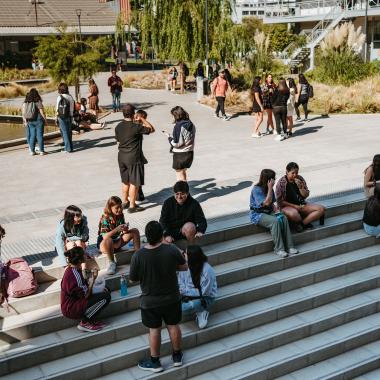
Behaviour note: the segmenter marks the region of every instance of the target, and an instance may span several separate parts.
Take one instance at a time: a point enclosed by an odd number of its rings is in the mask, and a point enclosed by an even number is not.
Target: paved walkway
[[[150,163],[146,166],[146,185],[143,189],[148,196],[145,212],[126,216],[131,224],[139,227],[142,231],[146,222],[159,217],[161,203],[171,192],[171,188],[175,181],[175,175],[171,167],[171,157],[167,140],[160,130],[165,129],[172,130],[170,110],[174,105],[181,105],[188,111],[197,129],[195,160],[189,172],[191,191],[201,202],[208,219],[247,211],[251,183],[256,180],[261,169],[265,167],[276,169],[278,177],[284,173],[287,162],[292,161],[298,162],[314,196],[352,189],[361,186],[363,169],[367,166],[375,153],[379,153],[380,141],[380,115],[339,115],[328,118],[312,117],[310,123],[297,125],[293,138],[282,142],[275,142],[272,135],[257,140],[250,137],[253,120],[252,116],[241,116],[226,123],[214,118],[212,110],[195,102],[195,94],[175,95],[162,90],[153,91],[129,89],[123,92],[122,102],[128,101],[147,111],[158,132],[144,138],[144,151]],[[114,138],[114,128],[122,114],[118,113],[107,117],[108,124],[105,130],[86,133],[75,137],[74,154],[61,154],[59,145],[47,144],[48,156],[29,156],[24,146],[0,152],[1,181],[0,194],[0,222],[8,230],[3,245],[3,254],[8,257],[51,251],[56,224],[62,214],[64,207],[70,204],[80,204],[89,218],[92,242],[97,232],[97,223],[106,199],[112,194],[120,194],[120,181],[117,163],[117,147]],[[106,86],[107,74],[103,73],[96,78],[100,91],[100,105],[111,105],[111,97]],[[43,96],[44,104],[54,104],[57,94],[47,94]],[[8,103],[21,104],[22,99],[14,99]]]

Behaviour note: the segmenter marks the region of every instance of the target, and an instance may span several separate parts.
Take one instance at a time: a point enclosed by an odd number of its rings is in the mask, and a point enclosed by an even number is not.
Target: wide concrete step
[[[267,318],[269,312],[278,310],[281,306],[277,304],[277,310],[271,301],[265,306],[258,302],[245,307],[238,307],[213,315],[207,330],[198,330],[193,322],[182,323],[183,339],[183,346],[185,350],[185,366],[170,376],[170,371],[165,373],[165,379],[184,378],[191,372],[191,376],[217,368],[225,360],[226,355],[233,356],[235,360],[240,360],[250,355],[254,355],[297,340],[305,338],[348,322],[371,315],[379,311],[379,289],[375,289],[322,306],[288,317],[285,315],[272,318]],[[8,379],[24,378],[87,379],[106,375],[120,369],[126,369],[110,378],[134,379],[147,377],[147,374],[135,369],[136,362],[147,353],[148,340],[146,334],[136,337],[127,337],[123,340],[100,347],[96,345],[107,331],[103,331],[93,334],[85,334],[90,341],[83,340],[83,344],[89,344],[90,348],[75,355],[65,352],[65,358],[54,360],[55,346],[46,344],[45,352],[53,361],[9,375]],[[162,355],[170,354],[170,347],[167,335],[165,331],[163,335]],[[8,360],[8,365],[17,365],[16,356]],[[45,353],[35,350],[34,361]],[[26,359],[30,366],[33,356]],[[278,302],[278,298],[273,297],[274,303]],[[74,342],[69,347],[73,351]],[[261,314],[260,321],[256,318]],[[8,374],[13,368],[8,368]]]
[[[331,358],[366,344],[374,342],[380,338],[380,314],[377,313],[372,315],[350,322],[323,332],[256,355],[252,358],[250,352],[246,353],[247,358],[239,361],[234,361],[233,354],[233,350],[230,354],[230,364],[198,376],[187,376],[194,380],[199,380],[222,379],[226,380],[233,379],[271,379],[283,376],[296,369]],[[170,379],[169,375],[164,379]],[[220,339],[220,344],[224,341]]]
[[[225,220],[211,223],[204,237],[199,240],[199,244],[203,246],[227,241],[249,235],[259,234],[264,231],[261,227],[255,226],[249,223],[248,210],[247,215],[239,216]],[[326,224],[329,224],[330,218],[348,213],[357,212],[362,212],[365,202],[365,198],[362,192],[358,192],[342,196],[317,200],[326,207],[326,216],[327,220]],[[64,269],[60,265],[56,256],[49,265],[44,265],[40,262],[37,262],[32,265],[35,271],[37,279],[39,283],[50,282],[56,279],[62,278]],[[124,252],[115,254],[119,264],[126,264],[130,262],[131,255]],[[105,256],[98,256],[95,261],[100,269],[104,269],[107,264]],[[98,251],[94,244],[89,248],[94,251]]]
[[[367,248],[334,256],[288,268],[284,267],[283,261],[295,260],[302,264],[303,256],[312,255],[319,250],[322,257],[326,257],[326,251],[329,250],[328,246],[316,242],[308,244],[314,248],[284,260],[272,254],[270,266],[275,270],[277,264],[280,271],[257,277],[263,264],[256,261],[256,257],[247,258],[241,262],[237,261],[231,264],[231,268],[221,267],[216,267],[219,285],[227,284],[220,289],[219,295],[230,294],[228,303],[235,305],[241,303],[245,303],[304,286],[330,278],[375,265],[380,263],[380,250],[378,246],[371,246]],[[2,344],[11,343],[55,331],[59,328],[64,328],[73,325],[74,321],[65,318],[61,315],[59,304],[41,309],[10,316],[3,318],[3,323],[0,333]],[[138,286],[129,288],[129,295],[121,298],[117,291],[112,293],[112,301],[104,312],[105,316],[110,316],[136,309],[138,308],[140,292]],[[359,245],[372,245],[377,239],[365,235],[361,230],[354,233],[363,236],[365,243],[361,242]],[[357,244],[357,239],[348,239],[349,243],[344,243],[341,247]],[[241,282],[229,284],[234,279]],[[334,246],[330,250],[330,254],[334,254]],[[236,295],[234,289],[239,289]],[[219,302],[213,307],[217,308]],[[256,272],[255,266],[259,266]]]
[[[249,328],[290,316],[295,313],[311,309],[366,291],[374,290],[367,295],[371,298],[380,295],[378,289],[374,289],[380,284],[379,267],[375,267],[344,276],[272,296],[268,298],[243,305],[251,299],[240,289],[233,289],[231,294],[221,289],[222,293],[216,302],[216,306],[210,318],[210,326],[215,322],[222,320],[224,324],[221,330],[235,331],[236,327],[243,328]],[[82,350],[132,337],[143,333],[147,330],[142,326],[139,310],[108,318],[111,325],[106,329],[93,335],[79,333],[75,327],[59,330],[55,332],[2,347],[1,370],[0,374],[4,371],[9,372],[78,352]],[[368,299],[364,296],[354,298],[353,305],[359,305]],[[227,316],[220,318],[218,313],[224,312],[228,309]],[[213,337],[213,331],[208,330]]]
[[[361,216],[358,211],[348,214],[331,218],[325,226],[317,228],[314,230],[295,235],[295,242],[301,253],[315,251],[315,257],[307,256],[302,259],[288,261],[277,260],[277,266],[267,265],[268,258],[274,260],[272,238],[268,232],[242,237],[225,242],[214,244],[204,247],[204,251],[207,255],[210,265],[227,264],[225,268],[229,269],[229,264],[245,258],[249,259],[254,255],[261,255],[258,264],[262,258],[261,272],[257,266],[255,275],[260,275],[283,269],[290,265],[297,265],[333,254],[327,247],[331,245],[338,249],[336,253],[355,249],[373,244],[374,238],[369,238],[363,231],[358,231],[349,236],[349,232],[361,227]],[[38,309],[54,305],[60,302],[60,279],[40,284],[38,293],[25,298],[9,299],[10,309],[11,314],[19,314],[34,309]],[[129,264],[118,266],[116,275],[107,276],[103,268],[99,274],[104,276],[108,287],[112,290],[120,289],[120,274],[129,274]],[[8,317],[8,312],[4,309],[0,309],[0,317]],[[263,256],[263,252],[271,252]],[[234,277],[230,277],[230,281],[234,281]],[[321,248],[316,252],[316,246]],[[310,241],[315,243],[305,243]]]
[[[311,380],[333,380],[344,379],[369,380],[380,380],[380,369],[371,370],[380,366],[380,341],[370,343],[320,362],[297,371],[292,372],[282,377],[278,378],[278,380],[302,380],[306,379]]]

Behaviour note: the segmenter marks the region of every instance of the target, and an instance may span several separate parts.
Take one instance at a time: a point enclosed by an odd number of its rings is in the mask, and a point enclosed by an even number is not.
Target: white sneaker
[[[196,313],[196,319],[199,329],[203,329],[207,326],[208,322],[209,312],[206,310],[204,310],[204,311]]]
[[[290,248],[288,251],[289,254],[297,254],[299,251],[295,248]]]
[[[252,133],[251,137],[254,138],[261,138],[261,134],[259,133]]]
[[[286,138],[282,135],[277,135],[275,138],[276,141],[282,141]]]
[[[230,116],[224,115],[223,117],[222,115],[222,120],[225,121],[229,121],[230,120]]]
[[[278,133],[276,129],[274,129],[273,132],[274,135],[278,135]]]
[[[106,272],[107,275],[112,275],[116,273],[116,263],[114,262],[110,262]]]
[[[285,251],[283,250],[279,250],[281,251],[276,252],[277,255],[283,258],[287,257],[288,255],[289,254]]]

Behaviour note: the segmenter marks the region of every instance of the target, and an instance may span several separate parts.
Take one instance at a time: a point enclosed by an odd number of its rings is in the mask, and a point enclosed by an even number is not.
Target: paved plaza
[[[163,90],[147,90],[125,89],[122,95],[122,103],[129,102],[147,111],[149,119],[157,130],[153,135],[144,137],[144,152],[149,162],[146,168],[146,184],[143,189],[147,197],[145,212],[125,216],[131,225],[139,227],[142,233],[147,221],[159,218],[162,202],[170,193],[175,180],[167,138],[161,132],[162,128],[171,131],[173,125],[169,110],[179,104],[188,111],[197,129],[194,164],[189,171],[191,192],[202,204],[207,218],[225,218],[233,214],[247,212],[251,185],[257,178],[262,168],[273,168],[277,173],[277,179],[283,174],[288,161],[296,161],[300,166],[300,174],[305,177],[314,197],[358,188],[362,185],[364,168],[369,164],[374,154],[380,151],[380,115],[333,115],[328,118],[312,115],[309,123],[297,123],[293,138],[280,142],[274,141],[273,135],[254,140],[250,137],[254,120],[253,116],[243,115],[226,122],[213,118],[213,110],[197,103],[195,94],[176,95]],[[49,155],[29,157],[26,146],[11,148],[0,152],[1,181],[0,194],[0,222],[8,232],[3,244],[3,253],[6,257],[52,251],[56,224],[62,215],[64,207],[70,204],[80,205],[88,217],[91,233],[90,243],[94,243],[97,232],[97,224],[106,199],[112,195],[120,195],[120,180],[117,162],[117,146],[114,137],[114,128],[122,117],[121,113],[107,115],[107,126],[105,130],[90,132],[74,137],[74,154],[62,154],[57,143],[48,143],[46,150]],[[106,83],[107,73],[101,73],[95,78],[100,89],[100,105],[111,106],[111,98]],[[55,103],[56,93],[43,95],[44,105]],[[18,105],[22,104],[22,99],[15,99],[7,103]],[[81,94],[87,94],[85,85]]]

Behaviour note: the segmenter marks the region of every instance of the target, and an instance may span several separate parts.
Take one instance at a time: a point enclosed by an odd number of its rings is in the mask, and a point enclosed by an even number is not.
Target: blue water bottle
[[[122,297],[127,296],[128,293],[128,289],[127,280],[125,275],[121,275],[120,282],[120,294]]]

